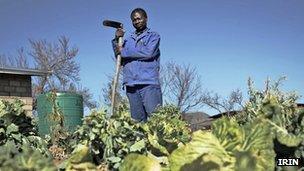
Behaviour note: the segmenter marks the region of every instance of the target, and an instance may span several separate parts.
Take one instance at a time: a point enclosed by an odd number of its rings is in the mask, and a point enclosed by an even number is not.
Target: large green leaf
[[[113,156],[111,157],[109,157],[108,160],[114,163],[117,163],[121,161],[121,158]]]
[[[219,170],[233,170],[233,165],[235,162],[235,158],[229,155],[225,148],[221,145],[219,141],[211,132],[198,131],[193,133],[193,139],[189,143],[182,147],[174,151],[171,155],[169,159],[170,165],[170,169],[173,171],[185,170],[189,170],[197,168],[207,169],[207,168]]]
[[[169,155],[169,153],[165,147],[159,144],[159,140],[156,133],[155,134],[155,131],[153,135],[149,134],[148,135],[148,140],[149,142],[152,146],[153,147],[157,149],[162,153],[166,155]]]
[[[265,121],[270,125],[276,134],[276,137],[277,139],[280,143],[289,147],[296,147],[303,141],[304,141],[303,137],[304,133],[303,135],[301,134],[296,135],[292,133],[289,133],[287,129],[283,127],[278,125],[270,120]]]
[[[81,163],[86,161],[90,161],[89,148],[87,144],[78,144],[72,153],[69,159],[68,160],[69,163]]]
[[[280,143],[289,147],[297,147],[303,140],[304,142],[304,140],[303,136],[299,135],[295,135],[291,133],[287,133],[279,131],[277,133],[277,137],[276,137],[277,139]]]
[[[130,152],[132,152],[141,151],[145,146],[145,142],[143,138],[142,140],[138,141],[130,147]]]
[[[5,133],[5,129],[4,128],[0,128],[0,134]]]
[[[275,155],[273,148],[273,136],[271,133],[271,127],[267,123],[262,120],[256,120],[248,123],[244,125],[239,125],[234,118],[223,118],[213,123],[212,131],[217,138],[218,138],[220,143],[225,149],[230,154],[236,155],[241,153],[250,154],[250,156],[258,158],[257,163],[257,170],[265,170],[269,169],[270,170],[274,168],[274,163],[275,163],[274,159]]]
[[[222,146],[227,150],[231,152],[238,148],[240,148],[241,143],[245,137],[244,130],[242,129],[240,129],[240,127],[236,121],[232,118],[228,118],[224,117],[213,122],[212,125],[212,132],[219,140]]]
[[[254,171],[258,170],[257,165],[257,158],[253,154],[248,151],[246,152],[236,152],[235,155],[237,159],[235,165],[235,171]]]
[[[13,133],[18,132],[19,128],[18,130],[18,126],[12,123],[13,124],[10,124],[7,128],[7,129],[6,133],[9,134]]]
[[[131,153],[133,154],[129,154],[124,160],[124,161],[119,169],[121,171],[161,171],[161,167],[159,163],[153,159],[144,155],[137,154]]]
[[[237,150],[239,151],[250,152],[253,157],[257,158],[257,169],[255,170],[262,170],[260,171],[269,170],[274,170],[275,164],[275,153],[273,149],[273,139],[274,135],[271,133],[271,129],[269,125],[265,122],[262,120],[255,120],[254,122],[248,123],[240,127],[244,130],[243,140],[242,138],[240,149]]]

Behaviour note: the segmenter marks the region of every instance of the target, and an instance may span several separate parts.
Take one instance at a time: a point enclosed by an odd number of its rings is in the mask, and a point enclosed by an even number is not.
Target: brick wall
[[[4,99],[9,101],[13,101],[13,99],[17,98],[21,100],[25,103],[24,109],[26,110],[27,114],[31,114],[32,112],[32,101],[33,103],[32,95],[31,80],[31,76],[23,75],[4,74],[0,74],[0,99]]]
[[[0,74],[0,96],[9,96],[28,97],[32,97],[31,81],[31,77],[30,76],[7,74]]]

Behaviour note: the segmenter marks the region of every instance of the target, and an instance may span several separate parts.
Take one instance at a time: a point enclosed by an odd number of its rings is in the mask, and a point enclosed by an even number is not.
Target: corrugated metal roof
[[[52,73],[51,71],[47,71],[32,69],[28,69],[14,68],[4,67],[0,67],[0,74],[11,74],[20,75],[37,76],[44,76]]]

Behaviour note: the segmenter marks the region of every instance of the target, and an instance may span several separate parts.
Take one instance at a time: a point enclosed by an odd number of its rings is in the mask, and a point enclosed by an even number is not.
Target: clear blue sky
[[[189,0],[185,1],[163,0],[146,1],[140,0],[109,1],[97,0],[26,0],[22,1],[16,0],[0,0],[0,54],[16,55],[16,49],[21,47],[29,48],[28,39],[45,39],[49,41],[56,41],[59,36],[64,35],[70,38],[70,42],[79,48],[78,61],[81,67],[80,77],[82,85],[89,88],[94,95],[95,100],[100,100],[101,88],[107,80],[107,74],[111,73],[114,67],[112,48],[110,42],[114,34],[114,29],[102,27],[102,20],[111,19],[123,22],[127,33],[133,31],[129,15],[133,8],[140,7],[146,9],[148,16],[148,26],[161,34],[161,64],[172,59],[180,64],[185,63],[196,67],[202,78],[203,87],[218,93],[223,96],[227,96],[233,89],[240,88],[245,94],[247,89],[247,80],[250,75],[256,83],[257,87],[261,88],[266,78],[276,79],[285,74],[288,78],[283,87],[286,91],[294,90],[304,95],[304,77],[301,69],[304,64],[304,0],[298,0],[206,0]],[[304,102],[302,97],[300,102]]]

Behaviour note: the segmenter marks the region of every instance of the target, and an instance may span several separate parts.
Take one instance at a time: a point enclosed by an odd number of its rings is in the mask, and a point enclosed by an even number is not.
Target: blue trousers
[[[131,113],[131,117],[137,121],[141,122],[145,122],[148,118],[152,112],[154,112],[156,108],[162,105],[162,95],[160,85],[136,85],[132,86],[126,86],[126,93],[129,100]]]

